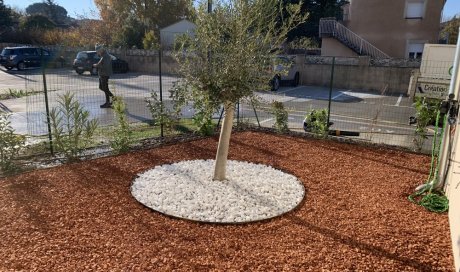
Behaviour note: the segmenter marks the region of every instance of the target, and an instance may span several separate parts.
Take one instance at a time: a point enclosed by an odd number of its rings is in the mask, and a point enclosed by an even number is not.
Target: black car
[[[91,75],[97,75],[97,68],[93,67],[93,64],[97,63],[100,59],[100,58],[95,51],[80,51],[77,55],[73,63],[73,68],[78,74],[82,74],[86,71],[89,71]],[[114,73],[125,73],[129,71],[129,67],[127,62],[114,56],[110,54],[112,61],[112,68]]]
[[[52,56],[51,52],[41,48],[37,47],[7,47],[2,50],[0,57],[0,65],[4,66],[6,69],[10,70],[14,68],[18,70],[23,70],[30,67],[40,67],[42,62],[47,63],[52,60]]]

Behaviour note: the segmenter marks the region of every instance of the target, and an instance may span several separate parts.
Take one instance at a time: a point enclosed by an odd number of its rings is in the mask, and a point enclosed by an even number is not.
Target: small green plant
[[[24,137],[19,135],[14,134],[14,130],[11,125],[11,121],[9,120],[10,114],[0,111],[0,166],[2,171],[6,173],[10,173],[16,169],[16,165],[14,164],[14,160],[19,154],[20,150],[24,147],[25,141]]]
[[[152,91],[151,93],[151,97],[145,100],[147,104],[147,106],[150,111],[152,117],[153,125],[158,126],[163,125],[167,131],[172,132],[179,120],[179,114],[175,111],[168,109],[163,102],[159,100],[157,93]]]
[[[66,159],[70,161],[77,160],[81,154],[92,142],[93,135],[98,126],[98,119],[89,120],[89,111],[86,111],[74,97],[74,95],[68,92],[63,95],[59,95],[58,103],[58,107],[54,107],[50,112],[50,122],[52,133],[54,146],[56,147],[56,151],[62,152]]]
[[[115,130],[113,135],[113,139],[110,142],[110,147],[118,153],[123,153],[128,151],[132,140],[132,134],[127,117],[125,112],[126,108],[126,105],[122,98],[118,96],[113,98],[113,106],[115,117],[117,121]]]
[[[0,100],[4,100],[11,99],[19,98],[32,95],[39,93],[41,92],[39,91],[30,90],[14,89],[10,88],[6,91],[1,91],[0,94]]]
[[[277,132],[283,133],[289,131],[288,126],[288,113],[285,108],[282,102],[277,101],[273,101],[271,105],[271,112],[275,117],[275,121],[273,126]]]
[[[327,122],[328,110],[326,109],[320,109],[316,110],[314,109],[306,116],[304,122],[305,130],[313,133],[316,137],[323,138],[327,137],[329,129]]]
[[[428,138],[427,133],[427,128],[430,124],[434,124],[436,122],[436,118],[437,112],[439,108],[440,102],[437,100],[428,99],[424,97],[416,99],[414,106],[416,111],[416,129],[415,129],[413,142],[417,151],[420,151],[423,147],[425,140]]]

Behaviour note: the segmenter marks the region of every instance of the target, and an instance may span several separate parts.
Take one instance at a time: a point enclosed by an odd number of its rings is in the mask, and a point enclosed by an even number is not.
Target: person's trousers
[[[103,91],[105,94],[106,99],[106,103],[109,103],[110,101],[110,97],[114,96],[112,95],[114,94],[110,92],[108,84],[109,76],[100,76],[99,79],[99,89]]]

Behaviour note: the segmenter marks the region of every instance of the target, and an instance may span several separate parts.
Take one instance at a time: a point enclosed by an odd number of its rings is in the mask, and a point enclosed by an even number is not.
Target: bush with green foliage
[[[132,134],[126,114],[126,105],[122,98],[122,97],[117,96],[113,98],[113,107],[116,121],[117,121],[115,130],[113,135],[113,139],[109,142],[112,149],[118,153],[123,153],[129,151],[130,145],[132,141]]]
[[[54,146],[58,152],[62,152],[66,159],[70,161],[77,160],[82,153],[93,142],[92,138],[98,126],[98,120],[96,119],[90,120],[88,111],[84,109],[71,93],[68,92],[63,95],[59,95],[58,106],[53,108],[50,112],[50,122]]]
[[[417,119],[414,139],[413,140],[416,150],[420,151],[423,147],[425,141],[428,137],[426,128],[431,124],[435,124],[438,110],[439,110],[440,102],[439,100],[424,98],[426,97],[420,97],[416,99],[414,106],[416,110],[416,119]]]
[[[41,15],[31,15],[21,19],[20,25],[19,25],[21,30],[31,31],[35,31],[33,32],[48,30],[56,28],[56,24],[49,19],[48,17]]]
[[[179,113],[166,107],[163,101],[160,100],[156,92],[152,91],[151,93],[151,97],[146,99],[145,101],[150,112],[152,117],[152,122],[154,126],[159,126],[163,125],[166,130],[170,132],[173,131],[178,122],[180,118]]]
[[[159,42],[157,37],[153,31],[151,30],[147,32],[146,32],[142,41],[144,50],[145,49],[158,49],[159,47]]]
[[[14,159],[18,156],[20,151],[24,146],[25,141],[23,136],[17,135],[14,132],[14,130],[11,125],[9,118],[11,114],[0,111],[0,167],[2,171],[8,173],[16,169],[14,162]]]
[[[314,109],[305,117],[305,121],[308,127],[307,128],[308,130],[318,137],[323,138],[327,137],[329,129],[327,122],[328,113],[328,109],[320,109],[316,110]]]
[[[292,41],[288,43],[288,46],[292,49],[303,49],[318,48],[320,47],[317,41],[311,38],[306,37],[302,37],[302,38],[297,37],[292,40]]]
[[[288,113],[285,108],[282,102],[277,101],[273,101],[271,105],[271,112],[275,117],[275,121],[273,126],[277,132],[283,133],[289,131],[288,126]]]

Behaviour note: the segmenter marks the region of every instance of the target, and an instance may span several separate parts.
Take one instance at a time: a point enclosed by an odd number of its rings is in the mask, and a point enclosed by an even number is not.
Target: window
[[[411,59],[421,59],[424,47],[424,43],[420,42],[409,42],[408,45],[408,58]]]
[[[405,17],[407,19],[420,19],[424,17],[425,11],[425,1],[423,0],[406,0],[406,4]]]

